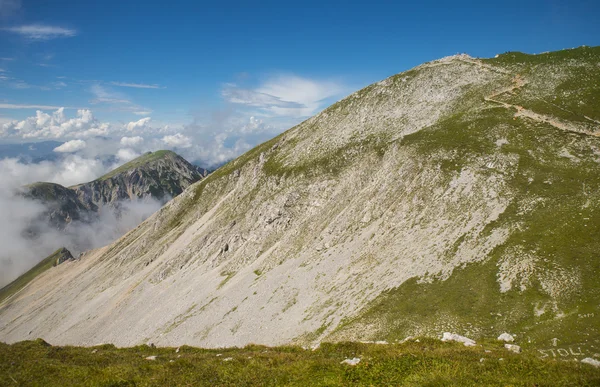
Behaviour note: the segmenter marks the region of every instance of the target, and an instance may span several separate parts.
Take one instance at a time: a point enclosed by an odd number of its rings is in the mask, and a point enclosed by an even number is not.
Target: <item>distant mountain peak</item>
[[[161,150],[154,152],[148,152],[134,159],[90,182],[67,187],[55,183],[41,182],[30,184],[24,187],[23,195],[28,198],[37,200],[49,206],[49,217],[53,225],[59,228],[63,228],[73,220],[87,220],[103,206],[114,206],[125,200],[152,198],[159,200],[165,200],[177,196],[188,186],[201,179],[207,175],[206,171],[191,164],[174,152],[167,150]]]

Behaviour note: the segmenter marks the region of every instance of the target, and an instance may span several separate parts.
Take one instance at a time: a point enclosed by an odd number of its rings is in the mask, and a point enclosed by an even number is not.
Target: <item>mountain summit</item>
[[[597,280],[600,269],[600,48],[583,48],[536,55],[509,52],[488,60],[459,55],[427,63],[362,89],[288,131],[246,153],[190,187],[138,227],[113,244],[46,271],[15,296],[0,303],[0,340],[11,342],[39,336],[52,343],[85,345],[112,343],[123,346],[152,342],[158,345],[239,346],[250,343],[275,344],[289,343],[314,344],[324,340],[400,340],[412,335],[440,336],[446,330],[475,339],[510,332],[525,349],[565,351],[569,357],[600,352],[600,285]]]
[[[82,201],[92,208],[115,203],[122,200],[151,197],[161,200],[169,199],[178,195],[188,186],[204,177],[209,173],[205,170],[194,166],[172,151],[162,150],[154,152],[148,152],[91,182],[71,187],[77,194]]]
[[[153,198],[164,202],[178,195],[188,186],[204,177],[208,174],[206,170],[194,166],[172,151],[161,150],[147,153],[117,168],[93,181],[70,187],[64,187],[58,184],[43,182],[35,183],[24,187],[23,196],[43,203],[49,209],[45,215],[49,220],[50,224],[57,228],[62,229],[73,221],[92,221],[105,205],[114,210],[122,202],[136,199]]]

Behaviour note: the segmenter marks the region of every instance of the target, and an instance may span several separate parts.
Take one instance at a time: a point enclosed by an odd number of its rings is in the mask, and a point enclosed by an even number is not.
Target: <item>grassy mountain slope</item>
[[[483,262],[457,269],[448,280],[419,281],[415,278],[380,296],[356,318],[345,323],[332,337],[341,337],[368,326],[373,337],[400,339],[409,334],[432,334],[451,327],[475,336],[492,335],[499,330],[515,332],[527,348],[553,348],[556,337],[564,348],[584,347],[595,353],[600,351],[600,343],[596,328],[600,325],[600,290],[597,285],[597,276],[600,271],[600,209],[597,201],[600,178],[598,174],[599,152],[597,139],[581,132],[592,133],[600,127],[593,120],[600,117],[597,101],[600,89],[600,70],[584,72],[578,69],[569,75],[556,78],[548,74],[553,66],[562,67],[563,63],[583,58],[598,61],[598,49],[580,49],[536,56],[508,53],[487,62],[533,79],[530,84],[496,96],[499,100],[576,123],[580,129],[571,131],[559,130],[550,122],[536,122],[505,119],[498,136],[503,138],[500,155],[518,155],[518,163],[506,181],[511,186],[512,202],[491,226],[515,229],[502,245],[496,247]],[[431,153],[462,149],[454,160],[461,170],[469,160],[488,158],[498,151],[479,143],[477,148],[465,148],[466,143],[475,145],[473,139],[483,139],[499,129],[496,123],[503,113],[490,109],[477,114],[478,124],[461,131],[468,140],[449,135],[450,125],[427,129],[404,139],[404,143],[414,143]],[[539,86],[552,81],[555,89]],[[497,168],[491,160],[490,169]],[[462,125],[468,125],[462,116]]]
[[[32,291],[0,309],[0,318],[8,320],[24,314],[28,323],[0,327],[0,340],[21,340],[29,330],[56,343],[134,345],[149,341],[165,345],[187,344],[209,346],[297,343],[307,344],[328,340],[396,339],[418,334],[438,336],[445,330],[484,339],[510,330],[522,346],[569,358],[591,356],[599,352],[598,315],[600,288],[597,284],[600,174],[600,118],[596,102],[600,89],[600,48],[583,48],[534,56],[511,52],[485,61],[461,55],[430,62],[362,89],[312,118],[252,150],[193,185],[148,220],[109,247],[86,255],[80,264],[58,270],[52,280],[37,283],[37,290],[49,288],[61,280],[62,292],[49,294],[34,315],[27,312],[24,305],[39,305],[41,301]]]
[[[0,303],[11,296],[15,294],[22,289],[29,283],[39,275],[67,259],[71,259],[72,257],[69,251],[64,248],[60,248],[40,262],[28,271],[20,276],[9,284],[0,289]]]
[[[173,151],[165,150],[161,150],[153,152],[148,152],[132,160],[96,179],[96,181],[104,181],[123,173],[130,172],[136,169],[164,159],[170,159],[182,164],[190,171],[197,171],[203,176],[207,175],[207,171],[201,168],[195,167],[186,161]]]

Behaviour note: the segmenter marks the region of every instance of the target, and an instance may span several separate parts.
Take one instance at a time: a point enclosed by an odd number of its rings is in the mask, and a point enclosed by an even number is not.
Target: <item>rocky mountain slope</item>
[[[70,252],[65,248],[60,248],[54,252],[18,278],[0,289],[0,301],[1,301],[15,294],[23,288],[40,274],[49,269],[67,261],[74,259]]]
[[[25,197],[42,202],[49,209],[44,215],[55,228],[63,229],[73,221],[81,221],[88,222],[94,219],[96,215],[105,205],[112,209],[117,208],[122,201],[152,197],[156,199],[166,201],[182,192],[188,186],[206,176],[208,171],[194,166],[172,151],[158,151],[147,153],[129,162],[101,177],[93,181],[67,188],[58,184],[42,182],[26,186],[23,193]]]
[[[74,221],[82,221],[89,222],[92,209],[80,200],[76,192],[71,189],[58,184],[46,182],[39,182],[24,186],[21,195],[28,199],[41,202],[46,209],[42,215],[52,227],[62,230],[70,223]],[[33,225],[32,234],[36,233],[35,229],[37,225]]]
[[[537,55],[507,53],[488,60],[459,55],[430,62],[362,89],[312,118],[252,150],[192,186],[135,229],[111,245],[47,271],[19,293],[0,304],[0,340],[11,342],[39,336],[55,344],[93,345],[99,343],[217,346],[295,343],[310,345],[325,340],[400,340],[412,335],[440,336],[445,330],[478,339],[510,332],[524,349],[539,350],[542,357],[584,358],[600,353],[600,285],[597,280],[600,269],[600,48],[581,48]]]

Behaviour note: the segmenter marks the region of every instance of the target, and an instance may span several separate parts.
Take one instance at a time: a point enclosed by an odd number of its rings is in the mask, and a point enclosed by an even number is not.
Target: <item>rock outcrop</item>
[[[138,199],[152,198],[165,202],[178,195],[190,185],[206,176],[208,172],[191,164],[172,151],[159,151],[147,153],[133,160],[93,181],[70,187],[64,187],[58,184],[44,182],[36,183],[24,187],[22,195],[27,198],[43,203],[47,209],[43,216],[47,219],[50,225],[59,229],[63,229],[73,221],[91,222],[97,218],[97,214],[105,207],[118,211],[121,202]]]

